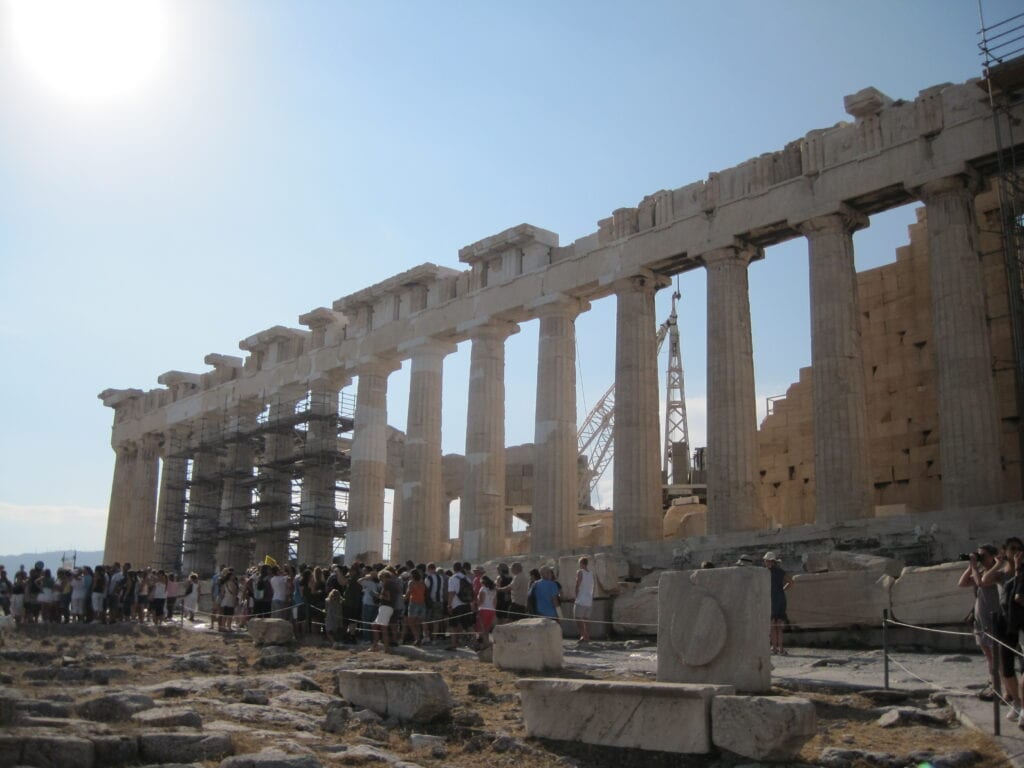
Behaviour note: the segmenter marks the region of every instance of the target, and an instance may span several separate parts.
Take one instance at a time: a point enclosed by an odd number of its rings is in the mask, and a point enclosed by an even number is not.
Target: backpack
[[[464,574],[459,577],[459,585],[457,593],[457,597],[460,602],[467,604],[472,603],[474,598],[472,585],[470,581]]]

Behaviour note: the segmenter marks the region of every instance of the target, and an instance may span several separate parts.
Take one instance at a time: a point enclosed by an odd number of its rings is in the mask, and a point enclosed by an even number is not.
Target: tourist
[[[11,587],[11,613],[18,624],[24,623],[26,619],[25,606],[25,602],[27,575],[24,571],[20,571],[15,574],[15,578]]]
[[[423,623],[427,613],[427,587],[420,570],[414,568],[410,573],[410,579],[406,589],[405,599],[406,603],[406,617],[405,630],[412,636],[414,646],[421,646],[423,638]]]
[[[50,569],[42,569],[42,571],[36,578],[38,593],[39,614],[43,622],[54,623],[59,619],[59,596],[56,590],[57,583],[52,574]]]
[[[191,622],[195,622],[195,617],[201,595],[201,584],[197,573],[191,572],[188,578],[184,596],[183,609],[183,616]]]
[[[497,598],[496,584],[488,575],[483,575],[480,580],[481,584],[476,596],[477,600],[477,624],[479,628],[477,642],[479,648],[484,649],[491,645],[490,634],[496,624],[497,610],[496,612]]]
[[[742,554],[738,559],[735,564],[735,566],[742,567],[753,566],[754,562],[752,557],[746,554]]]
[[[589,561],[587,557],[581,557],[578,562],[579,568],[576,574],[575,589],[574,616],[579,634],[579,644],[585,644],[590,642],[590,622],[592,611],[594,592],[594,576],[589,570]]]
[[[975,641],[985,657],[989,674],[989,686],[978,697],[987,699],[994,694],[994,685],[997,668],[995,661],[995,644],[992,638],[996,630],[996,618],[1001,612],[998,586],[993,582],[988,584],[984,584],[984,574],[997,565],[998,548],[992,544],[986,544],[978,547],[969,557],[969,564],[959,579],[958,586],[964,588],[972,588],[974,592],[973,622]]]
[[[377,578],[378,590],[374,596],[377,602],[377,612],[371,624],[372,638],[371,651],[383,649],[383,653],[389,653],[389,628],[394,611],[394,599],[399,586],[393,577],[393,572],[388,568],[383,568]]]
[[[271,582],[271,569],[269,565],[263,563],[259,568],[252,585],[253,609],[253,616],[257,618],[268,618],[273,610],[272,603],[273,588]]]
[[[362,591],[361,619],[363,638],[371,641],[373,634],[372,625],[377,616],[378,610],[378,596],[381,590],[381,585],[377,572],[371,568],[365,567],[363,576],[359,581]]]
[[[325,636],[333,642],[340,642],[342,638],[344,627],[342,594],[336,587],[328,593],[325,604],[324,625]]]
[[[166,597],[166,609],[165,611],[166,617],[173,622],[177,600],[180,594],[181,584],[177,581],[175,573],[171,572],[167,574]]]
[[[233,568],[226,568],[219,579],[220,591],[220,609],[217,616],[217,627],[219,632],[229,632],[233,630],[234,617],[240,596],[240,587]]]
[[[527,597],[526,606],[528,615],[533,616],[538,615],[537,607],[534,597],[533,588],[534,584],[541,580],[541,571],[535,568],[529,571],[529,584],[527,592]]]
[[[90,590],[92,617],[91,621],[101,623],[105,622],[106,597],[108,578],[107,570],[103,565],[99,565],[94,569],[92,584]]]
[[[0,565],[0,608],[5,616],[11,615],[11,605],[12,583],[9,579],[6,569]]]
[[[56,620],[63,623],[70,623],[70,609],[71,595],[73,590],[71,570],[65,569],[58,569],[57,582],[54,593],[58,595],[57,608],[57,615]]]
[[[448,581],[448,588],[449,640],[446,650],[457,650],[460,633],[468,636],[474,624],[474,618],[472,605],[474,598],[471,581],[463,571],[464,567],[463,563],[455,562],[453,566],[453,574]]]
[[[1024,597],[1024,574],[1020,571],[1024,558],[1024,544],[1019,537],[1010,537],[1004,543],[1003,552],[995,556],[997,562],[982,576],[982,586],[997,585],[999,591],[1001,611],[995,622],[995,637],[999,642],[998,656],[1001,680],[1008,710],[1007,719],[1017,720],[1019,725],[1024,719],[1024,707],[1021,702],[1021,687],[1016,674],[1016,654],[1021,650],[1020,633],[1024,628]]]
[[[511,620],[517,620],[528,616],[527,607],[529,596],[530,579],[524,571],[522,564],[517,562],[511,565],[511,582],[506,588],[509,594],[510,602],[508,611]]]
[[[769,571],[771,580],[770,585],[770,642],[772,654],[788,655],[783,646],[783,634],[785,627],[788,623],[787,612],[787,602],[785,592],[792,583],[792,578],[781,568],[776,552],[770,551],[765,554],[763,559],[764,565]]]
[[[83,622],[85,619],[85,605],[89,594],[86,574],[82,570],[76,569],[72,576],[71,583],[71,593],[69,607],[69,615],[76,622]]]
[[[344,588],[343,605],[344,633],[343,642],[352,643],[357,641],[360,624],[362,617],[362,588],[358,578],[362,570],[361,564],[355,562],[346,574],[346,583]]]
[[[167,594],[168,579],[165,571],[161,569],[155,573],[150,591],[149,613],[155,626],[161,625],[165,617]]]
[[[320,622],[325,613],[325,608],[327,593],[326,587],[327,575],[322,567],[315,567],[312,571],[312,575],[309,585],[309,605],[307,615],[307,628],[311,629],[314,623],[320,628],[318,634],[322,632],[323,628]]]
[[[427,596],[427,607],[426,622],[424,626],[424,643],[431,644],[443,637],[445,631],[447,600],[447,581],[444,573],[438,570],[436,564],[432,562],[427,564],[426,569],[425,583]]]
[[[287,616],[287,609],[289,601],[290,588],[288,575],[276,565],[271,568],[272,575],[270,579],[271,591],[271,613],[273,618],[278,618],[285,619]]]
[[[530,588],[530,597],[528,601],[532,598],[535,609],[536,615],[555,619],[559,618],[558,610],[560,605],[560,588],[554,577],[553,569],[547,565],[540,569],[540,579],[534,581]]]
[[[503,624],[513,620],[510,611],[511,600],[510,591],[512,580],[509,570],[509,566],[505,563],[501,563],[497,566],[498,574],[496,581],[495,579],[497,623]]]

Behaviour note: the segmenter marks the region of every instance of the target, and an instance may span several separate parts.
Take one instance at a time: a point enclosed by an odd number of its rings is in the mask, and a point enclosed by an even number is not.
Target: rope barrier
[[[891,625],[904,627],[933,633],[959,636],[974,637],[975,633],[949,630],[945,630],[929,627],[909,624],[892,619],[887,619],[886,622]]]

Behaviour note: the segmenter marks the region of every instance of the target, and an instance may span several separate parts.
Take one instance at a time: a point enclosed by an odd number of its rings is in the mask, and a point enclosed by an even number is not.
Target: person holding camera
[[[995,556],[995,564],[982,575],[982,586],[997,585],[999,589],[1001,612],[996,616],[994,637],[998,640],[998,656],[1001,680],[1008,708],[1007,720],[1017,720],[1019,726],[1024,727],[1024,707],[1021,702],[1021,688],[1018,682],[1015,664],[1017,655],[1021,649],[1020,635],[1024,627],[1024,543],[1019,537],[1010,537],[1004,543],[1003,552]]]
[[[990,679],[989,687],[978,696],[986,700],[994,694],[994,684],[998,669],[996,664],[994,635],[996,627],[996,618],[1001,612],[998,586],[994,583],[984,584],[984,574],[996,565],[999,548],[992,544],[983,544],[965,558],[970,562],[959,580],[958,586],[962,588],[973,588],[975,597],[973,612],[973,620],[975,640],[985,657]]]

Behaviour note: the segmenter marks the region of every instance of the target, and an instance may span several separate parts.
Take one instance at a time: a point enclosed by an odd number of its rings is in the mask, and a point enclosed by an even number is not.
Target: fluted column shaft
[[[375,562],[382,558],[383,542],[384,501],[387,461],[387,376],[400,366],[389,360],[376,360],[362,365],[356,369],[358,380],[351,459],[350,489],[346,541],[346,561],[356,561]]]
[[[471,343],[470,379],[468,393],[466,447],[466,476],[460,510],[460,536],[463,559],[474,562],[504,553],[506,532],[505,517],[505,384],[505,339],[519,330],[517,325],[508,322],[492,321],[475,326],[468,331]]]
[[[118,447],[105,546],[105,559],[130,562],[141,567],[149,566],[153,558],[159,464],[159,441],[157,435],[145,435],[140,442]]]
[[[577,520],[579,485],[577,477],[575,329],[575,318],[585,307],[580,301],[565,297],[558,297],[535,308],[540,323],[539,336],[535,421],[534,486],[531,532],[531,550],[535,553],[549,553],[574,548],[577,543]]]
[[[250,438],[256,426],[256,420],[261,407],[260,402],[247,400],[232,406],[227,415],[226,431],[229,439],[225,460],[225,470],[221,491],[221,498],[215,559],[218,565],[224,564],[241,573],[253,560],[253,539],[251,517],[253,487],[251,481],[254,463],[254,453]]]
[[[134,443],[124,443],[115,447],[115,465],[112,483],[104,550],[104,562],[111,563],[122,559],[125,552],[125,535],[130,508],[131,486],[137,449]]]
[[[291,477],[287,466],[294,453],[294,432],[285,426],[295,413],[295,400],[299,393],[292,390],[282,390],[271,395],[264,438],[258,489],[259,501],[254,538],[255,544],[254,557],[258,562],[269,556],[281,565],[289,560],[289,539],[291,500]]]
[[[953,176],[923,185],[920,194],[926,205],[927,215],[932,305],[938,385],[941,472],[944,506],[948,509],[997,503],[1002,500],[1000,426],[995,396],[984,287],[977,242],[973,186],[965,176]]]
[[[448,539],[442,476],[442,424],[443,358],[455,350],[455,346],[432,339],[420,339],[403,349],[410,352],[410,384],[402,485],[400,496],[401,512],[397,517],[395,541],[399,544],[392,553],[392,560],[413,559],[420,563],[441,559],[443,542]]]
[[[162,461],[157,509],[157,518],[154,549],[154,566],[169,572],[179,572],[181,568],[185,513],[187,498],[186,485],[187,479],[188,457],[181,455],[170,455],[179,447],[178,440],[171,436],[165,444]]]
[[[653,541],[662,539],[662,500],[659,452],[660,439],[655,304],[656,278],[652,275],[630,277],[617,283],[614,428],[613,433],[615,444],[613,501],[614,541],[618,547],[642,541]]]
[[[866,398],[852,232],[868,225],[867,218],[850,210],[813,218],[798,226],[808,240],[810,287],[816,522],[830,524],[873,516],[874,501],[871,480]]]
[[[210,576],[218,565],[215,561],[218,523],[220,514],[222,484],[220,476],[220,464],[218,454],[201,444],[195,448],[191,477],[183,565],[183,571],[197,573],[202,577]]]
[[[337,420],[340,382],[335,380],[317,380],[310,388],[310,418],[304,451],[300,514],[301,526],[298,539],[297,558],[299,563],[313,566],[330,564],[333,554],[334,525],[337,518],[336,498]]]
[[[707,481],[708,489],[707,530],[710,535],[758,528],[761,522],[757,486],[756,411],[747,266],[757,251],[739,247],[726,247],[703,255],[707,273],[707,387],[708,409]]]

